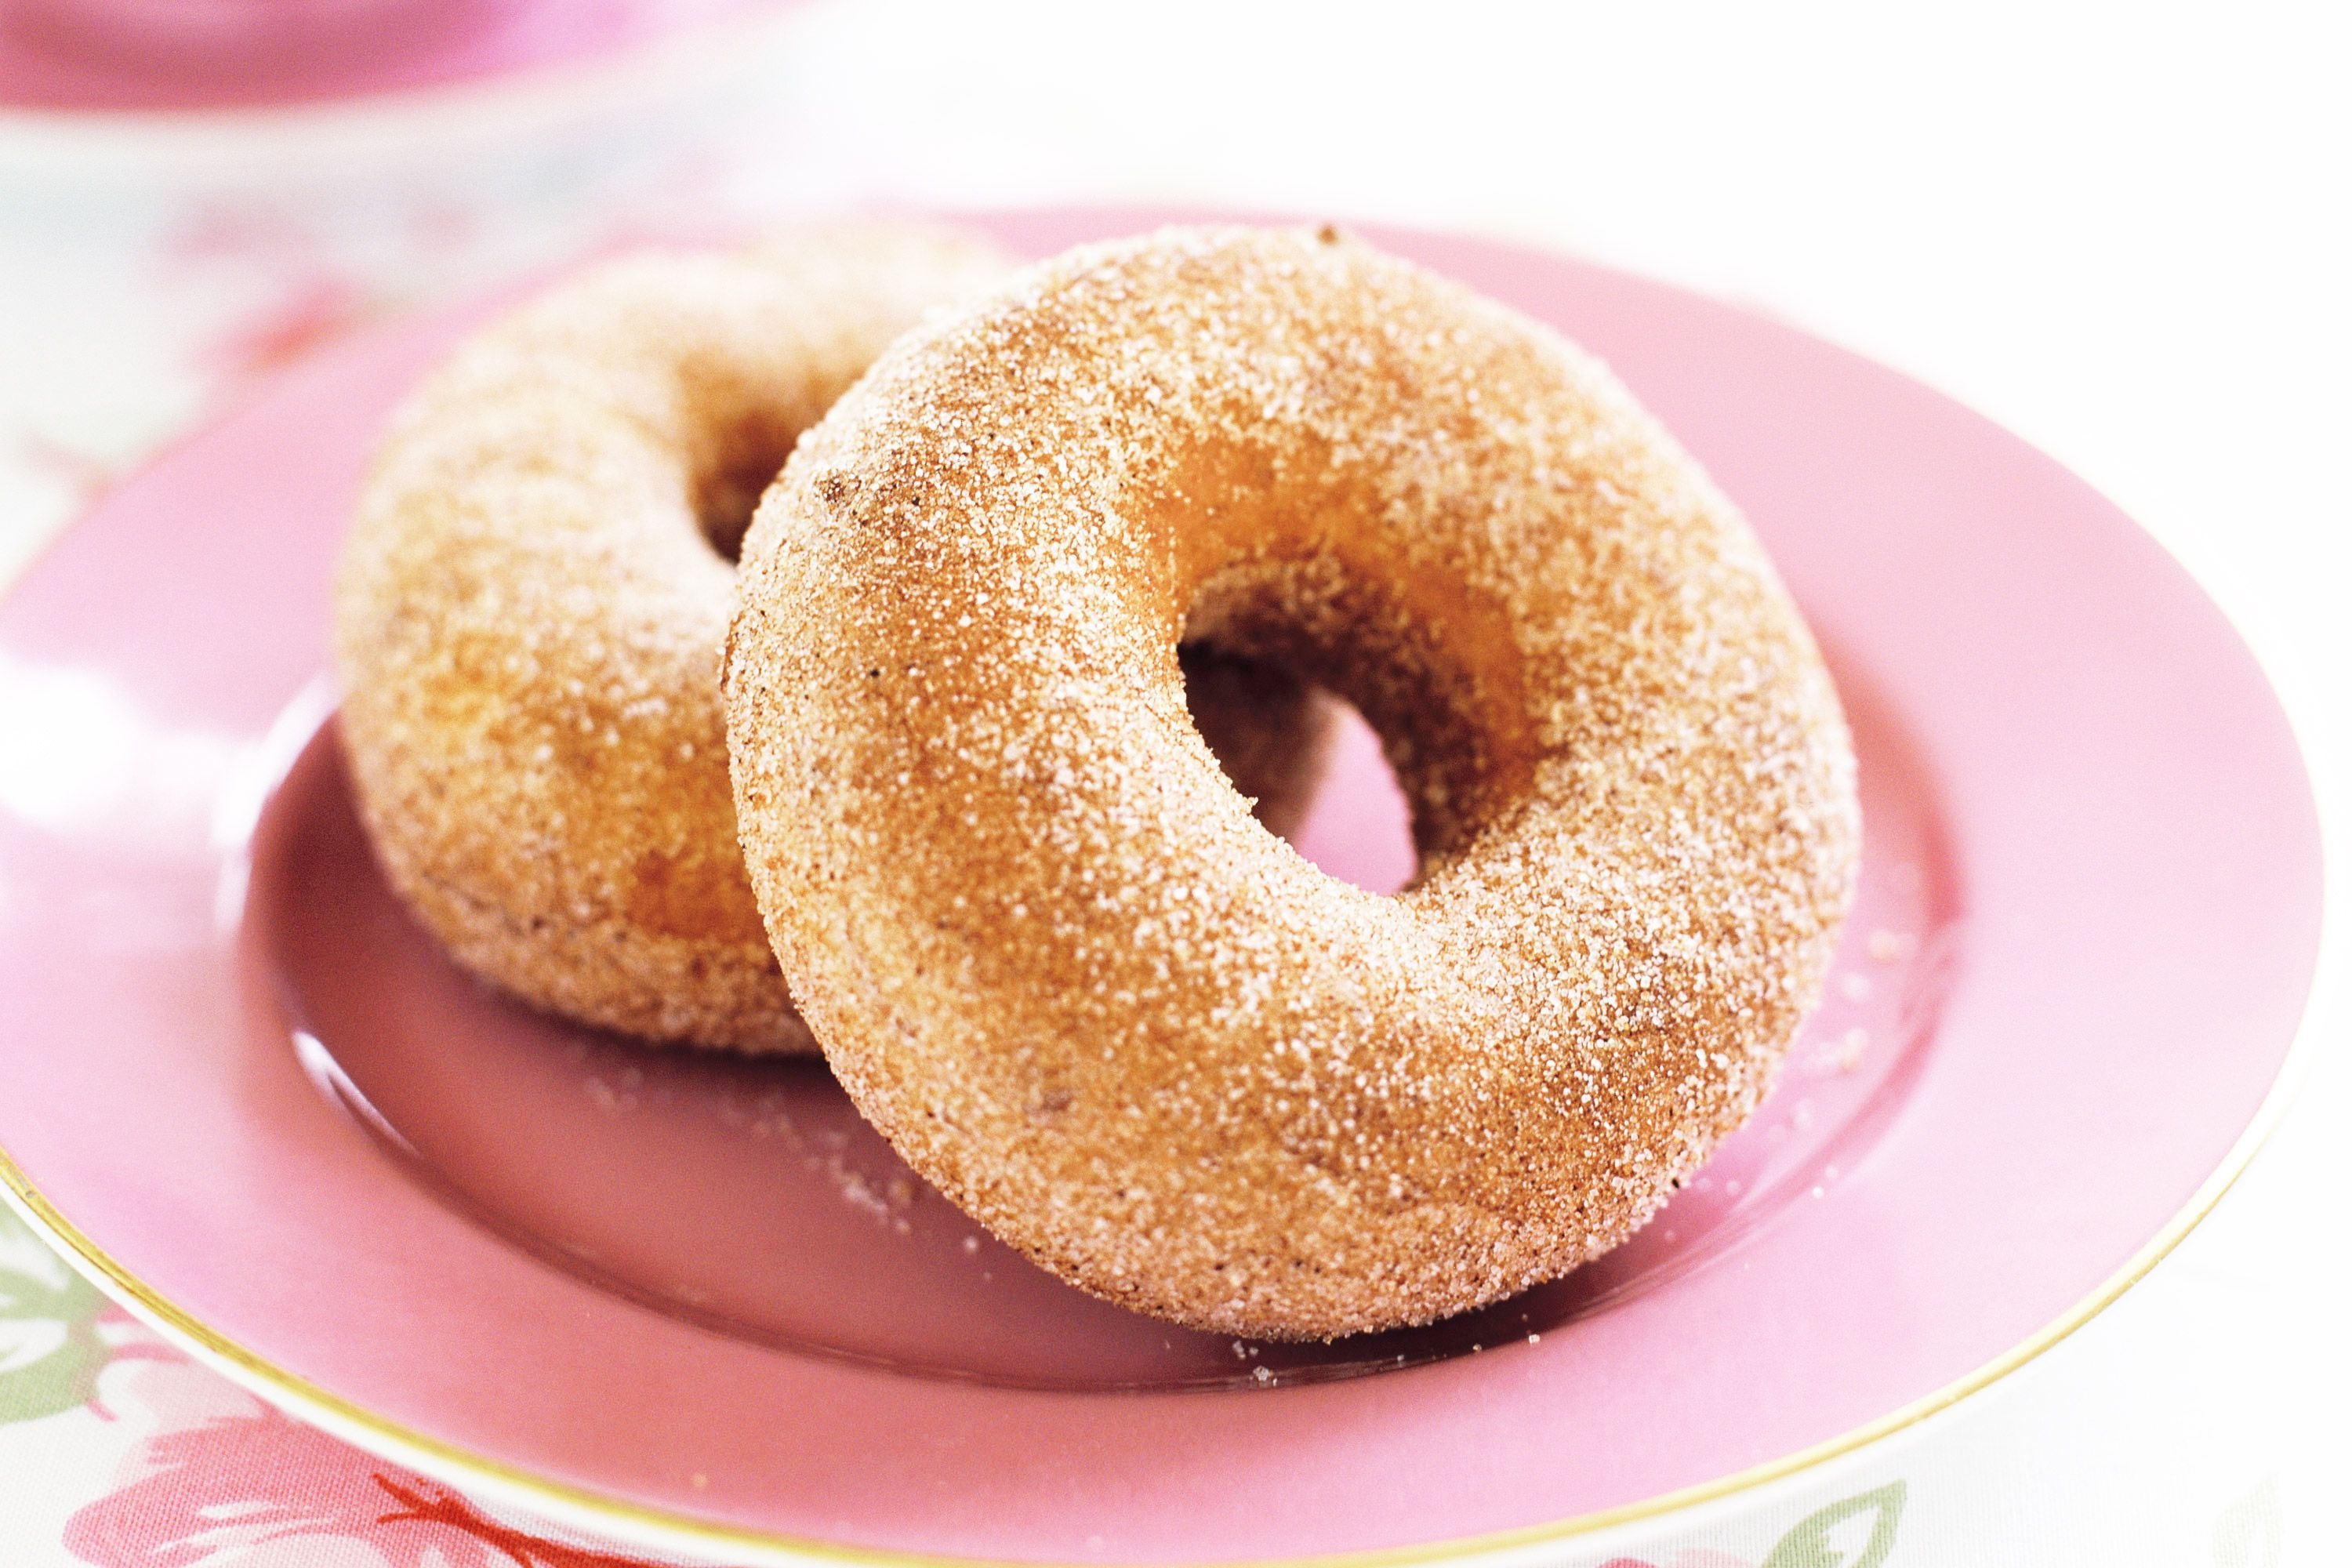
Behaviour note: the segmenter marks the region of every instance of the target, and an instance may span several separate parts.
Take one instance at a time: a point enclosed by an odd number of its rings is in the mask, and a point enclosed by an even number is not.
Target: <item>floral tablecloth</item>
[[[1423,175],[1420,200],[1374,181],[1375,144],[1301,193],[1260,176],[1244,141],[1202,149],[1178,176],[1148,135],[1088,164],[1049,92],[1012,93],[993,163],[968,152],[976,103],[907,89],[907,51],[938,63],[988,42],[945,7],[829,5],[780,30],[784,55],[738,47],[690,74],[488,109],[478,100],[281,126],[272,147],[310,142],[300,154],[257,153],[250,128],[176,145],[0,122],[0,584],[121,473],[249,381],[366,321],[639,233],[854,201],[1009,201],[1053,196],[1329,203],[1370,216],[1476,223],[1574,241],[1580,215],[1514,205]],[[2338,1560],[2352,1530],[2336,1482],[2346,1461],[2344,1354],[2326,1321],[2336,1272],[2303,1242],[2335,1164],[2326,1108],[2352,1104],[2340,1066],[2325,1058],[2307,1109],[2207,1229],[2091,1328],[1956,1413],[1815,1473],[1648,1530],[1622,1549],[1562,1547],[1559,1563],[1666,1568],[1861,1568],[1990,1563],[2160,1563],[2241,1568]],[[80,1280],[13,1217],[0,1213],[0,1563],[9,1568],[473,1568],[473,1564],[591,1565],[651,1561],[427,1480],[296,1423],[167,1345]],[[1180,49],[1159,67],[1171,84],[1202,64]],[[1037,163],[1024,180],[1004,161],[1025,146]],[[1068,26],[1073,14],[1046,7],[1029,25]],[[1465,73],[1457,109],[1480,90]]]

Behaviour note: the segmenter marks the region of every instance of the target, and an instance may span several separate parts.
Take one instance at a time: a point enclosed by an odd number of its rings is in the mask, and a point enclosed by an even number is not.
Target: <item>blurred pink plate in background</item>
[[[2111,1300],[2198,1219],[2251,1153],[2298,1024],[2319,931],[2320,871],[2315,812],[2289,728],[2246,649],[2184,574],[2107,502],[2019,441],[1913,383],[1790,330],[1648,281],[1484,242],[1380,232],[1372,237],[1552,322],[1605,356],[1748,510],[1823,641],[1854,722],[1868,827],[1863,892],[1828,993],[1771,1100],[1646,1232],[1573,1278],[1437,1328],[1308,1348],[1249,1344],[1173,1330],[1081,1296],[1021,1262],[906,1172],[816,1068],[656,1054],[529,1015],[457,975],[389,899],[352,816],[322,680],[328,583],[352,495],[386,409],[487,306],[383,331],[297,369],[111,495],[0,603],[0,688],[17,715],[0,764],[0,1131],[19,1203],[132,1308],[288,1408],[421,1469],[642,1541],[772,1562],[862,1551],[1017,1560],[1236,1561],[1419,1547],[1438,1557],[1514,1552],[1774,1480],[1918,1420],[2030,1358]],[[1392,887],[1404,867],[1400,806],[1360,731],[1297,843],[1335,874]],[[987,220],[1029,253],[1149,226],[1148,214],[1054,211]]]
[[[702,27],[778,9],[789,0],[13,0],[0,10],[0,109],[74,113],[245,110],[320,103],[450,86],[594,60]]]

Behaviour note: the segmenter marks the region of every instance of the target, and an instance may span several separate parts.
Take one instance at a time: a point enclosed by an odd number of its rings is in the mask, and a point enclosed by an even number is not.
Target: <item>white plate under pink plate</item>
[[[1748,510],[1822,640],[1855,727],[1867,826],[1863,891],[1824,1003],[1765,1108],[1645,1233],[1579,1275],[1450,1324],[1315,1348],[1255,1345],[1172,1330],[1082,1296],[1022,1263],[907,1173],[816,1067],[665,1055],[551,1022],[493,997],[453,971],[388,897],[355,824],[322,690],[328,581],[355,484],[386,410],[480,310],[404,324],[295,369],[110,497],[0,603],[0,678],[21,721],[0,759],[0,1145],[74,1243],[262,1390],[414,1462],[681,1542],[713,1526],[737,1541],[1014,1559],[1240,1560],[1458,1542],[1637,1506],[1811,1451],[1968,1381],[2063,1323],[2174,1225],[2255,1121],[2295,1034],[2319,930],[2317,828],[2294,740],[2254,662],[2186,575],[2107,502],[2016,439],[1906,379],[1781,326],[1648,281],[1493,244],[1390,231],[1372,237],[1552,322],[1605,356]],[[1373,883],[1400,874],[1398,806],[1369,740],[1358,732],[1297,843],[1326,869]],[[1028,252],[1147,226],[1152,215],[1071,211],[989,220]]]

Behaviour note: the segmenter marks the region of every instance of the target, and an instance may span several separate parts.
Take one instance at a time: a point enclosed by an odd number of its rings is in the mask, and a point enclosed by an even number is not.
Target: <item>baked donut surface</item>
[[[1850,747],[1834,691],[1808,632],[1738,513],[1601,366],[1537,323],[1332,232],[1202,228],[1082,248],[1029,271],[978,310],[902,340],[803,442],[751,527],[724,679],[740,839],[776,950],[837,1078],[909,1163],[994,1232],[1085,1289],[1181,1322],[1247,1336],[1318,1338],[1435,1320],[1560,1274],[1622,1240],[1757,1103],[1817,992],[1853,884],[1859,836]],[[1393,898],[1336,882],[1254,821],[1184,716],[1176,652],[1186,642],[1275,662],[1349,697],[1381,731],[1412,807],[1421,875]]]

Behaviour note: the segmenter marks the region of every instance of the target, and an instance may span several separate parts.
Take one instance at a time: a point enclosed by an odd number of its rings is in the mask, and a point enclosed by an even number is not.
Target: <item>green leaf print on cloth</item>
[[[1880,1568],[1891,1555],[1906,1490],[1906,1483],[1898,1480],[1824,1506],[1793,1527],[1780,1539],[1763,1563],[1762,1568]]]
[[[12,1213],[0,1208],[0,1424],[22,1422],[77,1408],[91,1399],[98,1373],[110,1354],[95,1330],[105,1300],[42,1243]]]

